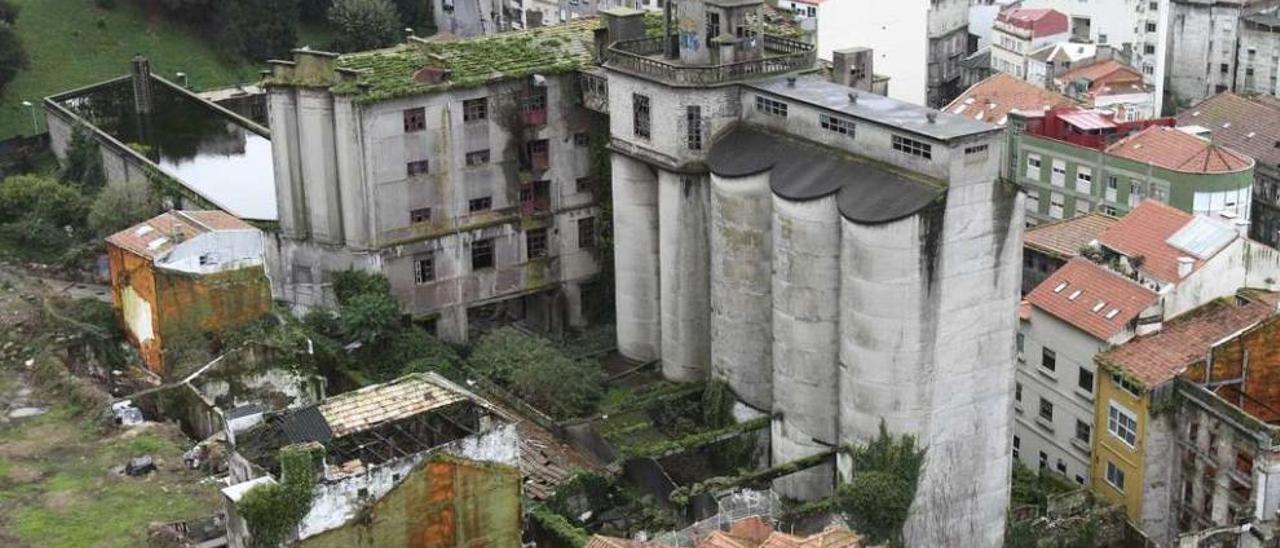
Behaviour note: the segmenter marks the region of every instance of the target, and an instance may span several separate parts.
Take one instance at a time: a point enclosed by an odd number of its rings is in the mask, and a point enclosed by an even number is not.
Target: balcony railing
[[[815,50],[813,45],[800,41],[772,35],[763,35],[764,57],[715,65],[686,65],[662,57],[664,39],[657,37],[614,43],[609,49],[606,63],[610,66],[640,75],[652,77],[676,84],[697,85],[708,85],[748,78],[780,74],[813,67],[815,63]]]

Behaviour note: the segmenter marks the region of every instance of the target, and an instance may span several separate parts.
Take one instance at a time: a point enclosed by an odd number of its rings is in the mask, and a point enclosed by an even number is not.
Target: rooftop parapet
[[[698,86],[722,84],[734,81],[812,69],[816,62],[816,50],[812,44],[771,34],[763,34],[759,38],[763,40],[764,56],[757,58],[726,63],[703,65],[691,65],[663,57],[665,39],[660,36],[614,43],[608,49],[605,60],[606,67],[644,77],[661,80],[667,83],[680,86]],[[717,43],[723,47],[733,47],[733,43],[723,44],[723,38],[717,38]],[[734,43],[757,38],[733,38]]]

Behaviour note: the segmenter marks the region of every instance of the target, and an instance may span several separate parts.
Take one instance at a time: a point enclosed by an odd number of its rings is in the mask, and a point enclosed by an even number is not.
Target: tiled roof
[[[387,383],[370,386],[327,399],[318,405],[318,410],[330,427],[335,438],[366,430],[388,422],[416,415],[467,399],[466,395],[424,375],[409,375]]]
[[[1130,257],[1142,256],[1143,260],[1139,270],[1157,279],[1172,283],[1182,279],[1178,274],[1178,258],[1188,254],[1167,243],[1168,239],[1193,220],[1193,215],[1148,198],[1141,203],[1098,237],[1099,244]],[[1195,260],[1193,271],[1203,265],[1203,260]]]
[[[209,232],[227,230],[256,230],[253,226],[227,213],[215,211],[169,211],[107,237],[107,242],[141,256],[153,260],[166,254],[174,248],[176,242]]]
[[[1221,93],[1179,113],[1177,119],[1179,125],[1198,125],[1209,129],[1213,141],[1249,156],[1260,162],[1270,165],[1280,165],[1280,105],[1273,100],[1255,100],[1228,93]]]
[[[1099,62],[1073,68],[1065,72],[1056,78],[1064,82],[1073,82],[1079,79],[1084,79],[1094,82],[1106,79],[1114,79],[1118,77],[1129,77],[1141,79],[1142,75],[1134,69],[1125,65],[1114,59]],[[1117,76],[1117,72],[1122,73]]]
[[[1145,309],[1156,302],[1157,294],[1141,285],[1084,258],[1077,257],[1069,261],[1027,295],[1027,301],[1032,305],[1101,340],[1107,340],[1123,329]]]
[[[1069,98],[1057,93],[1034,85],[1003,72],[997,73],[973,85],[943,109],[945,112],[995,124],[1004,125],[1008,113],[1013,110],[1032,112],[1049,110],[1049,108],[1074,104]]]
[[[1098,47],[1093,44],[1087,44],[1072,42],[1056,42],[1031,52],[1028,57],[1041,61],[1069,62],[1073,63],[1083,59],[1094,57]]]
[[[1109,146],[1106,150],[1109,154],[1175,171],[1190,173],[1223,173],[1241,171],[1249,168],[1254,164],[1251,159],[1241,154],[1180,130],[1163,126],[1151,126]]]
[[[1111,128],[1117,127],[1113,119],[1114,113],[1107,111],[1077,109],[1077,110],[1065,112],[1059,115],[1059,119],[1081,130],[1087,131]]]
[[[1276,313],[1274,294],[1262,298],[1251,299],[1239,305],[1234,298],[1225,298],[1210,302],[1165,323],[1160,332],[1137,338],[1099,355],[1097,360],[1120,368],[1132,375],[1148,387],[1154,387],[1173,378],[1185,370],[1188,366],[1204,359],[1210,348],[1223,339],[1249,327]]]
[[[1100,234],[1118,222],[1118,218],[1099,212],[1092,213],[1060,221],[1039,225],[1025,231],[1024,245],[1035,250],[1063,258],[1075,257],[1082,247],[1096,240]]]
[[[1045,36],[1064,33],[1068,31],[1068,20],[1065,14],[1051,9],[1041,8],[1037,9],[1027,8],[1011,8],[1000,12],[997,16],[998,21],[1008,23],[1021,28],[1032,30],[1035,36]]]
[[[728,532],[716,530],[700,537],[694,545],[698,548],[862,548],[861,536],[845,527],[833,526],[807,537],[800,537],[775,531],[759,517],[748,517],[734,523]],[[619,538],[595,535],[586,543],[585,548],[676,548],[668,544],[627,540]],[[749,528],[740,527],[744,522],[748,522]],[[763,522],[764,530],[758,527]]]

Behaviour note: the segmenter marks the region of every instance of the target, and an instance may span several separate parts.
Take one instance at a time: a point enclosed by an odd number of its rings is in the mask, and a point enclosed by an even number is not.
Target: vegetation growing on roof
[[[281,477],[278,483],[259,485],[248,491],[236,506],[237,513],[244,519],[250,535],[250,547],[255,548],[276,548],[293,536],[298,525],[311,509],[316,467],[322,448],[318,446],[309,447],[296,445],[282,448],[279,453],[281,468]]]
[[[474,351],[467,359],[468,369],[487,378],[516,393],[528,403],[541,410],[562,419],[585,415],[594,410],[597,403],[603,395],[603,376],[599,364],[592,360],[570,358],[544,338],[522,333],[509,327],[493,331],[481,338]]]
[[[339,67],[359,71],[360,78],[333,86],[334,93],[356,95],[359,102],[373,102],[455,87],[475,87],[494,81],[517,78],[537,74],[558,74],[578,69],[590,63],[593,32],[600,25],[597,19],[583,19],[564,24],[477,38],[448,41],[422,41],[386,49],[342,56],[336,61]],[[422,83],[414,79],[416,72],[427,67],[449,70],[448,79],[436,84]]]

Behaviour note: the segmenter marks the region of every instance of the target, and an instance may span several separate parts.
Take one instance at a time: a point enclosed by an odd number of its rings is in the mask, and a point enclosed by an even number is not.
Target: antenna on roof
[[[848,92],[848,96],[850,103],[856,104],[858,101],[859,95],[857,91]],[[1280,146],[1280,141],[1278,141],[1276,146]]]

